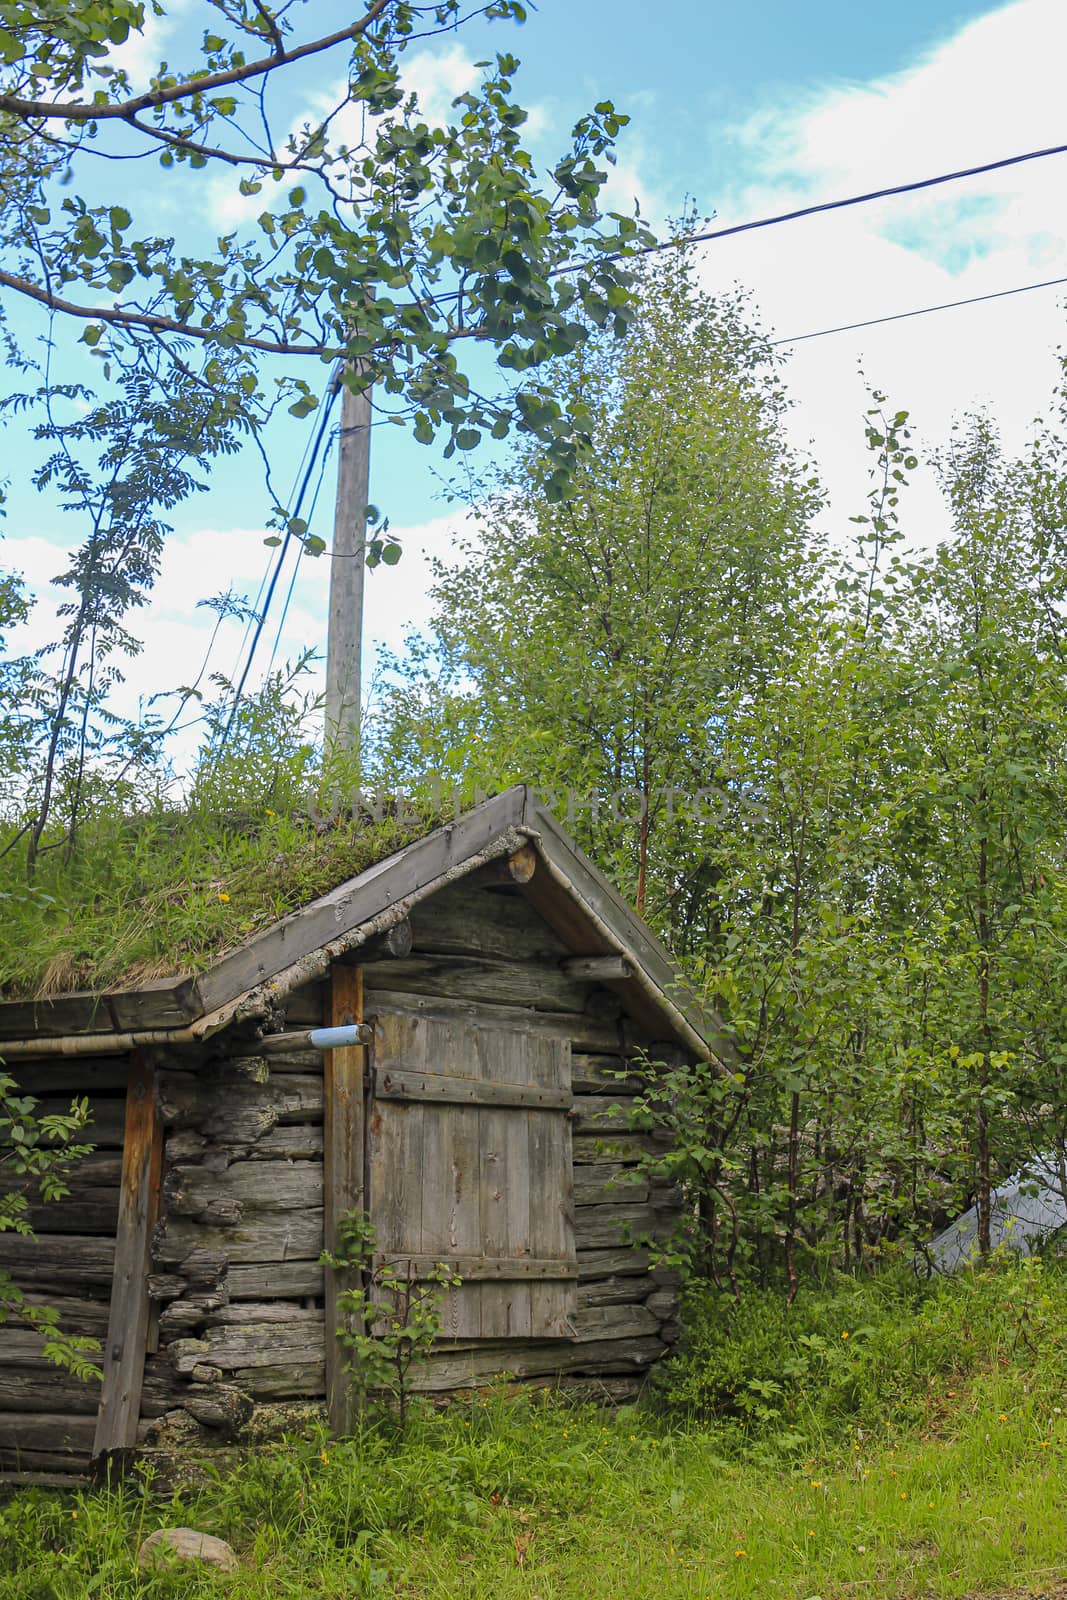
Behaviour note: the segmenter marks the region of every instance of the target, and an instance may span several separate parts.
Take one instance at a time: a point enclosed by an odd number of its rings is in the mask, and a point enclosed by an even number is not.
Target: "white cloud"
[[[742,176],[720,200],[718,225],[867,191],[1063,142],[1060,69],[1067,47],[1067,8],[1058,0],[1018,0],[969,24],[906,71],[867,84],[840,86],[760,109],[728,131]],[[1001,290],[1067,273],[1067,219],[1061,207],[1067,157],[1052,157],[910,196],[898,197],[710,244],[704,252],[703,279],[713,290],[738,281],[750,288],[767,324],[780,338]],[[1054,355],[1064,324],[1060,294],[1048,290],[799,344],[790,363],[788,385],[797,402],[793,428],[798,438],[811,438],[842,509],[852,510],[864,487],[861,417],[865,395],[856,375],[857,359],[895,403],[910,406],[919,428],[932,443],[945,440],[954,413],[987,403],[1000,419],[1011,447],[1020,445],[1030,419],[1045,403],[1059,371]],[[921,503],[934,516],[929,483]]]
[[[254,601],[272,553],[263,546],[263,529],[205,529],[169,540],[150,605],[129,619],[130,630],[143,642],[142,654],[124,665],[127,681],[115,691],[111,701],[118,713],[134,717],[148,711],[150,699],[162,689],[191,684],[202,668],[215,624],[214,614],[197,605],[212,588],[230,587]],[[417,525],[390,529],[404,549],[397,567],[380,566],[366,575],[364,671],[368,684],[381,646],[400,651],[409,626],[423,628],[428,620],[432,561],[449,554],[464,526],[465,513],[460,511]],[[280,636],[278,630],[292,568],[292,555],[280,582],[259,645],[249,686],[261,682],[272,656],[276,670],[311,648],[325,655],[329,555],[303,559]],[[50,582],[67,560],[62,548],[38,535],[0,546],[0,567],[21,571],[37,602],[28,623],[10,633],[9,646],[14,653],[39,651],[59,634],[56,609],[61,594]],[[241,669],[246,647],[246,626],[229,619],[220,626],[208,663],[208,672],[220,672],[233,680]],[[195,727],[174,746],[178,761],[187,760],[197,744]],[[310,692],[320,693],[324,682],[321,658],[304,682]],[[177,705],[174,699],[157,703],[166,718]],[[201,688],[212,693],[206,673]],[[183,720],[197,715],[188,708]]]

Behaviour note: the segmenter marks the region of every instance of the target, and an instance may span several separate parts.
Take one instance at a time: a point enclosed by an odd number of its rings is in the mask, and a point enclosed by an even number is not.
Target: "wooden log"
[[[125,1104],[121,1097],[96,1096],[90,1100],[90,1120],[83,1132],[79,1134],[79,1140],[98,1150],[122,1150],[125,1130]],[[70,1111],[72,1096],[49,1096],[38,1099],[34,1114],[38,1118],[54,1115],[67,1115]]]
[[[304,1261],[317,1261],[323,1247],[323,1214],[321,1209],[287,1212],[262,1212],[249,1216],[233,1227],[224,1229],[209,1228],[187,1218],[167,1218],[156,1233],[153,1249],[153,1263],[164,1267],[182,1263],[194,1248],[201,1247],[219,1252],[232,1264]]]
[[[641,1302],[611,1302],[594,1305],[587,1305],[579,1311],[576,1324],[578,1342],[613,1339],[621,1341],[637,1341],[658,1334],[660,1319]]]
[[[222,1432],[225,1437],[234,1437],[251,1419],[254,1409],[253,1398],[237,1386],[221,1383],[207,1388],[199,1387],[192,1389],[183,1401],[184,1409],[199,1423]]]
[[[581,1283],[578,1296],[578,1313],[580,1319],[584,1310],[590,1307],[643,1301],[647,1305],[650,1299],[649,1291],[651,1286],[647,1276],[611,1276],[597,1281]]]
[[[131,1058],[127,1096],[122,1185],[115,1248],[115,1261],[108,1332],[105,1340],[102,1395],[93,1448],[94,1457],[106,1451],[130,1447],[135,1442],[150,1318],[147,1280],[150,1267],[150,1242],[157,1215],[162,1155],[162,1128],[158,1113],[157,1076],[137,1051]]]
[[[237,1222],[247,1213],[266,1211],[283,1211],[321,1206],[323,1202],[323,1173],[320,1164],[309,1162],[238,1160],[219,1173],[199,1166],[176,1166],[169,1171],[165,1183],[167,1209],[170,1215],[211,1218],[221,1203],[236,1207],[232,1220]]]
[[[414,908],[412,918],[415,951],[425,954],[482,956],[552,967],[568,954],[567,948],[524,897],[506,897],[484,894],[486,868],[481,870],[446,888]]]
[[[30,1202],[22,1216],[34,1232],[46,1230],[55,1234],[65,1233],[82,1234],[86,1232],[106,1237],[114,1235],[117,1228],[119,1208],[119,1190],[111,1187],[99,1188],[83,1185],[78,1192],[53,1202]]]
[[[499,857],[479,869],[478,876],[479,888],[488,889],[503,887],[510,888],[529,883],[535,875],[538,859],[536,849],[531,845],[524,845],[506,857]]]
[[[290,1332],[294,1326],[316,1327],[323,1323],[323,1311],[305,1306],[297,1301],[287,1300],[231,1303],[208,1312],[203,1319],[206,1328],[230,1326],[240,1327],[251,1324],[259,1326],[270,1323],[287,1325]]]
[[[45,1305],[56,1311],[59,1316],[61,1330],[66,1333],[91,1337],[102,1337],[106,1331],[110,1309],[106,1299],[61,1295],[47,1295],[32,1291],[25,1294],[26,1303],[31,1306]],[[11,1329],[23,1329],[24,1325],[18,1314],[13,1313],[8,1324]],[[6,1336],[0,1334],[0,1350]]]
[[[646,1303],[650,1311],[662,1321],[673,1321],[677,1315],[680,1297],[676,1289],[664,1287],[656,1290],[649,1297]]]
[[[606,1163],[598,1165],[585,1165],[576,1169],[574,1180],[574,1199],[576,1205],[610,1204],[617,1201],[626,1204],[645,1203],[651,1193],[648,1181],[632,1166]]]
[[[436,1354],[412,1372],[411,1388],[418,1392],[432,1392],[495,1383],[502,1375],[517,1379],[577,1372],[594,1373],[632,1372],[647,1369],[666,1349],[660,1339],[650,1336],[634,1339],[593,1341],[586,1343],[555,1341],[539,1345],[499,1344],[452,1354]]]
[[[273,1366],[239,1369],[232,1374],[233,1381],[256,1399],[323,1399],[326,1393],[325,1359],[321,1356],[316,1360],[294,1360]]]
[[[463,955],[425,955],[417,953],[405,960],[368,968],[365,977],[367,1011],[373,1011],[376,997],[380,992],[420,994],[495,1005],[526,1006],[541,1012],[583,1014],[587,987],[579,980],[571,979],[557,967]]]
[[[95,1416],[50,1413],[0,1412],[0,1451],[4,1456],[21,1451],[45,1453],[61,1459],[74,1456],[87,1461],[92,1448],[95,1429]]]
[[[0,1448],[0,1482],[9,1483],[19,1487],[28,1487],[34,1484],[53,1487],[75,1488],[86,1475],[89,1464],[88,1455],[67,1454],[33,1450]]]
[[[616,1053],[599,1055],[576,1051],[572,1057],[572,1088],[576,1094],[593,1095],[631,1096],[640,1093],[643,1085],[640,1077],[627,1070],[628,1064],[622,1056]]]
[[[600,1022],[583,1014],[539,1011],[523,1005],[477,1003],[444,993],[424,994],[376,988],[367,999],[367,1013],[423,1016],[448,1021],[458,1018],[483,1028],[502,1028],[536,1033],[571,1041],[575,1049],[593,1052],[611,1052],[620,1049],[620,1028],[616,1025]]]
[[[626,1133],[632,1129],[632,1118],[636,1108],[636,1101],[622,1096],[600,1095],[576,1095],[574,1099],[575,1132],[607,1134]]]
[[[113,1240],[87,1236],[57,1235],[39,1235],[35,1238],[9,1233],[0,1235],[0,1265],[8,1269],[22,1287],[38,1289],[42,1294],[69,1292],[76,1289],[110,1286],[113,1273],[115,1249]]]
[[[87,1416],[95,1419],[100,1400],[100,1385],[98,1380],[82,1380],[60,1370],[52,1364],[42,1362],[40,1371],[11,1363],[5,1360],[0,1366],[0,1411],[45,1413],[59,1409],[66,1414]]]
[[[321,1120],[323,1107],[322,1080],[309,1074],[278,1074],[265,1085],[242,1082],[213,1087],[186,1077],[169,1076],[161,1083],[161,1115],[168,1126],[194,1129],[225,1147],[233,1148],[256,1141],[280,1125]]]
[[[324,1269],[316,1258],[307,1260],[234,1265],[229,1270],[226,1281],[232,1302],[262,1301],[273,1295],[282,1298],[311,1298],[322,1299],[324,1295]]]
[[[57,1055],[44,1060],[19,1061],[7,1069],[15,1078],[21,1093],[37,1097],[62,1095],[87,1096],[92,1099],[101,1094],[124,1095],[128,1068],[128,1058],[122,1055],[99,1057],[79,1060]]]
[[[575,1208],[575,1237],[579,1251],[597,1248],[603,1248],[635,1242],[646,1236],[659,1240],[668,1236],[674,1223],[674,1214],[649,1205],[612,1204]]]
[[[631,962],[621,955],[610,955],[573,956],[565,958],[561,963],[561,969],[569,976],[598,983],[632,978],[634,969]]]
[[[576,1132],[573,1136],[572,1146],[575,1165],[613,1163],[633,1163],[648,1155],[662,1154],[663,1145],[654,1135],[636,1134],[615,1135],[602,1133]]]
[[[49,1373],[58,1373],[62,1370],[47,1358],[44,1353],[45,1337],[41,1331],[4,1324],[3,1336],[0,1342],[0,1358],[6,1366]],[[87,1358],[95,1364],[97,1357],[91,1353]]]
[[[579,1284],[616,1276],[638,1276],[649,1280],[652,1262],[649,1250],[639,1247],[628,1246],[620,1248],[579,1248],[578,1257]]]
[[[261,1138],[245,1152],[246,1158],[254,1162],[280,1160],[322,1162],[325,1138],[320,1124],[296,1124],[276,1128]]]
[[[312,1359],[322,1360],[324,1352],[324,1317],[322,1312],[310,1312],[303,1321],[244,1323],[211,1327],[196,1339],[178,1339],[168,1348],[176,1374],[189,1377],[199,1365],[215,1367],[222,1371],[267,1367]]]

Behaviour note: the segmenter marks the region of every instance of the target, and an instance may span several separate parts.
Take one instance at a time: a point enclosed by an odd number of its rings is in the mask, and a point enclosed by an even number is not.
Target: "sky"
[[[628,211],[636,198],[654,228],[692,202],[719,227],[1067,141],[1061,79],[1067,48],[1065,0],[1016,0],[1004,5],[908,0],[881,9],[830,0],[799,7],[794,0],[679,0],[658,12],[634,0],[543,0],[524,27],[462,29],[412,57],[407,72],[429,114],[444,117],[450,98],[477,82],[476,62],[490,49],[511,49],[524,63],[515,84],[538,156],[561,149],[577,116],[606,97],[631,116],[611,179],[611,202]],[[830,493],[829,521],[838,528],[863,507],[868,467],[861,426],[869,383],[912,413],[922,460],[904,527],[913,546],[927,544],[944,530],[928,457],[949,438],[954,417],[978,405],[990,409],[1011,449],[1019,448],[1058,380],[1067,285],[828,337],[797,340],[799,335],[1067,275],[1067,155],[933,189],[718,241],[701,248],[701,280],[710,291],[745,287],[762,327],[784,345],[792,440],[816,462]],[[238,458],[179,513],[151,607],[134,620],[145,650],[130,666],[117,703],[130,712],[199,670],[214,620],[197,602],[230,586],[254,600],[270,555],[263,544],[268,507],[255,462]],[[369,671],[383,646],[401,650],[406,628],[426,625],[431,559],[448,558],[465,517],[442,498],[445,467],[438,455],[389,427],[374,438],[371,494],[404,544],[402,562],[367,576],[366,660]],[[39,599],[34,618],[15,643],[37,646],[55,630],[53,577],[78,532],[25,489],[26,446],[10,422],[0,444],[13,491],[0,564],[21,570]],[[324,646],[328,559],[302,561],[282,630],[269,618],[258,667]],[[223,173],[199,189],[204,228],[221,232],[242,214],[233,178]],[[179,0],[175,22],[125,49],[135,73],[163,50],[179,54],[185,0]],[[165,232],[176,202],[157,185],[131,194],[138,221]],[[294,481],[309,426],[293,424],[275,444],[279,482]],[[210,668],[231,675],[241,658],[241,629],[229,623],[219,630]],[[328,469],[312,529],[329,538],[333,499]],[[315,1],[316,25],[342,9]],[[319,76],[301,89],[310,97],[329,92]]]

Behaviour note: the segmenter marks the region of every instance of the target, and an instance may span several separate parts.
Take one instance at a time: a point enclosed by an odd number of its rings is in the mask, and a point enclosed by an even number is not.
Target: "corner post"
[[[162,1128],[159,1115],[156,1073],[139,1050],[131,1053],[128,1076],[121,1181],[110,1309],[103,1363],[103,1385],[92,1454],[94,1458],[107,1451],[128,1448],[136,1443],[150,1316],[148,1280],[152,1231],[157,1220],[162,1162]]]
[[[324,1061],[324,1238],[326,1250],[335,1251],[338,1245],[337,1224],[346,1211],[363,1206],[364,1122],[363,1091],[365,1047],[357,1045],[326,1051]],[[337,1337],[345,1329],[345,1319],[338,1307],[338,1273],[327,1267],[325,1281],[325,1349],[328,1416],[331,1430],[340,1437],[352,1431],[355,1408],[353,1390],[346,1368],[346,1354]],[[362,968],[336,964],[330,970],[325,1025],[335,1027],[363,1020],[363,981]]]

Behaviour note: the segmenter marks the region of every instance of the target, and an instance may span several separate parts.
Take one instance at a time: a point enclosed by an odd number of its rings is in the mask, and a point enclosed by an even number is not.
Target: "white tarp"
[[[1067,1204],[1061,1191],[1058,1174],[1050,1162],[1036,1164],[1025,1173],[1019,1174],[997,1187],[990,1220],[991,1246],[1013,1249],[1024,1254],[1031,1253],[1053,1234],[1067,1227]],[[974,1206],[930,1244],[930,1254],[935,1270],[948,1272],[977,1259],[977,1210]]]

